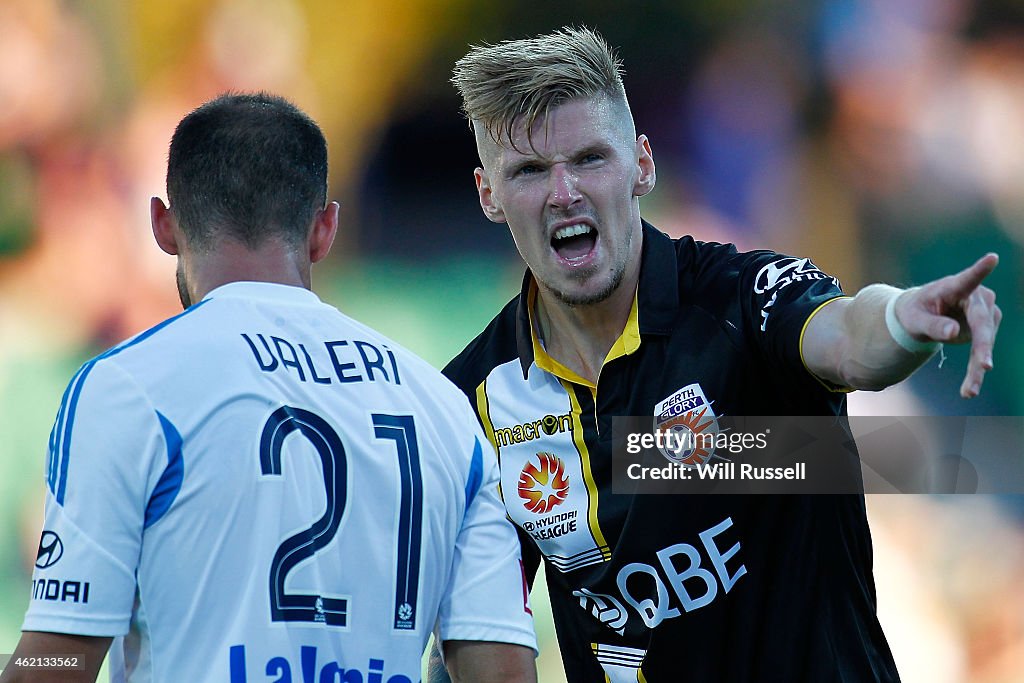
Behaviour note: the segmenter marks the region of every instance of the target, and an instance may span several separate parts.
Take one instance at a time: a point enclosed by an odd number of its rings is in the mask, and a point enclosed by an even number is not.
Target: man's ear
[[[310,235],[309,248],[310,263],[317,263],[327,256],[337,233],[340,207],[338,202],[330,201],[325,208],[317,212]]]
[[[489,175],[483,168],[479,167],[474,170],[474,176],[480,204],[484,214],[491,221],[497,223],[502,223],[506,222],[505,214],[494,196]]]
[[[150,208],[152,229],[154,237],[159,247],[166,253],[172,255],[177,255],[180,249],[177,239],[176,230],[177,224],[172,212],[163,202],[161,198],[153,196],[151,200]]]
[[[637,197],[644,196],[653,190],[656,182],[656,171],[652,153],[649,141],[646,135],[641,135],[637,138],[635,151],[639,168],[639,173],[633,189],[633,195]]]

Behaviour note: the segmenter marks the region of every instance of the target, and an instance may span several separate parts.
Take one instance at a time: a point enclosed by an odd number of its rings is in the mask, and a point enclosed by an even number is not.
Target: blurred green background
[[[45,442],[65,384],[80,362],[177,311],[172,260],[151,243],[147,198],[163,194],[166,151],[172,128],[187,111],[224,90],[270,90],[291,98],[322,124],[331,146],[331,195],[342,201],[342,229],[331,259],[313,274],[320,296],[442,367],[518,289],[522,268],[507,232],[482,218],[471,183],[476,154],[448,73],[470,44],[531,35],[569,24],[594,26],[619,48],[638,130],[649,135],[658,167],[658,188],[642,204],[645,217],[669,233],[811,256],[852,291],[875,280],[910,286],[961,269],[992,249],[1003,259],[990,281],[1005,315],[990,377],[974,402],[957,398],[967,352],[952,348],[941,370],[934,362],[898,388],[850,397],[853,413],[1024,415],[1022,335],[1024,230],[1024,4],[1017,0],[708,0],[637,2],[494,3],[459,0],[137,0],[0,0],[0,653],[13,650],[27,597],[41,517]],[[1024,502],[1018,497],[870,496],[881,616],[905,681],[1019,681],[1024,659]],[[563,680],[544,596],[533,595],[542,643],[541,681]]]

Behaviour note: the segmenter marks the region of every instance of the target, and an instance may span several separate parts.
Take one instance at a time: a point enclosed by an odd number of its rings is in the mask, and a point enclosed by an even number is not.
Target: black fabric
[[[795,496],[632,495],[611,493],[612,417],[653,414],[655,405],[681,388],[698,382],[715,415],[845,415],[845,395],[831,391],[804,368],[799,355],[799,338],[806,319],[821,304],[842,295],[838,282],[806,261],[766,251],[738,253],[734,247],[685,239],[674,241],[645,223],[638,304],[641,345],[635,353],[610,361],[603,367],[595,396],[587,387],[561,383],[574,396],[597,492],[598,518],[612,556],[606,561],[565,572],[549,565],[546,570],[558,638],[569,682],[590,683],[606,680],[592,645],[598,643],[645,652],[640,670],[647,683],[690,681],[899,681],[895,665],[876,616],[871,543],[862,496]],[[519,358],[524,367],[522,392],[530,392],[529,374],[541,372],[533,363],[525,305],[529,272],[522,291],[444,371],[475,403],[476,390],[497,366]],[[520,529],[527,565],[535,564],[539,548]],[[594,602],[581,594],[606,597],[613,608],[595,617]],[[536,419],[526,398],[520,423]],[[619,634],[610,624],[619,624],[627,616]]]

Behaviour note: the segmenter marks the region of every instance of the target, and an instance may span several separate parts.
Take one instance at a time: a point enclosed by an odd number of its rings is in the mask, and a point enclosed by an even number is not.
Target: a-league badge
[[[712,401],[708,400],[699,383],[692,383],[680,389],[656,404],[654,412],[654,429],[671,435],[658,450],[671,462],[690,468],[707,463],[714,454],[716,437],[719,432],[717,418],[712,407]]]

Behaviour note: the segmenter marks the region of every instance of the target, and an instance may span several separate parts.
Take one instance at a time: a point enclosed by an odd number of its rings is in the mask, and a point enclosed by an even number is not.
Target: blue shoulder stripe
[[[475,444],[465,489],[466,504],[465,508],[467,512],[481,485],[483,473],[482,470],[482,449],[479,440],[475,440]]]
[[[79,371],[72,382],[74,386],[66,413],[66,420],[63,431],[63,439],[59,446],[58,456],[60,460],[56,496],[57,503],[63,506],[66,489],[66,484],[69,461],[69,451],[75,412],[84,382],[95,363],[97,359],[93,359],[85,364]]]
[[[53,428],[51,432],[49,446],[50,450],[47,481],[50,491],[55,494],[58,476],[59,454],[68,399],[73,385],[81,371],[80,367],[65,389]]]
[[[63,439],[55,438],[60,450],[55,459],[59,461],[59,472],[56,484],[56,503],[63,505],[66,491],[68,466],[70,458],[70,444],[75,415],[82,388],[88,375],[97,362],[115,355],[146,340],[172,323],[193,312],[210,300],[204,299],[180,313],[141,333],[132,339],[112,348],[86,363],[69,385],[71,392],[70,403],[67,407],[67,417],[63,432]]]
[[[154,489],[146,508],[144,520],[144,529],[161,519],[173,503],[182,485],[185,467],[182,452],[182,439],[177,429],[164,415],[157,411],[157,415],[164,433],[167,450],[168,463]]]

